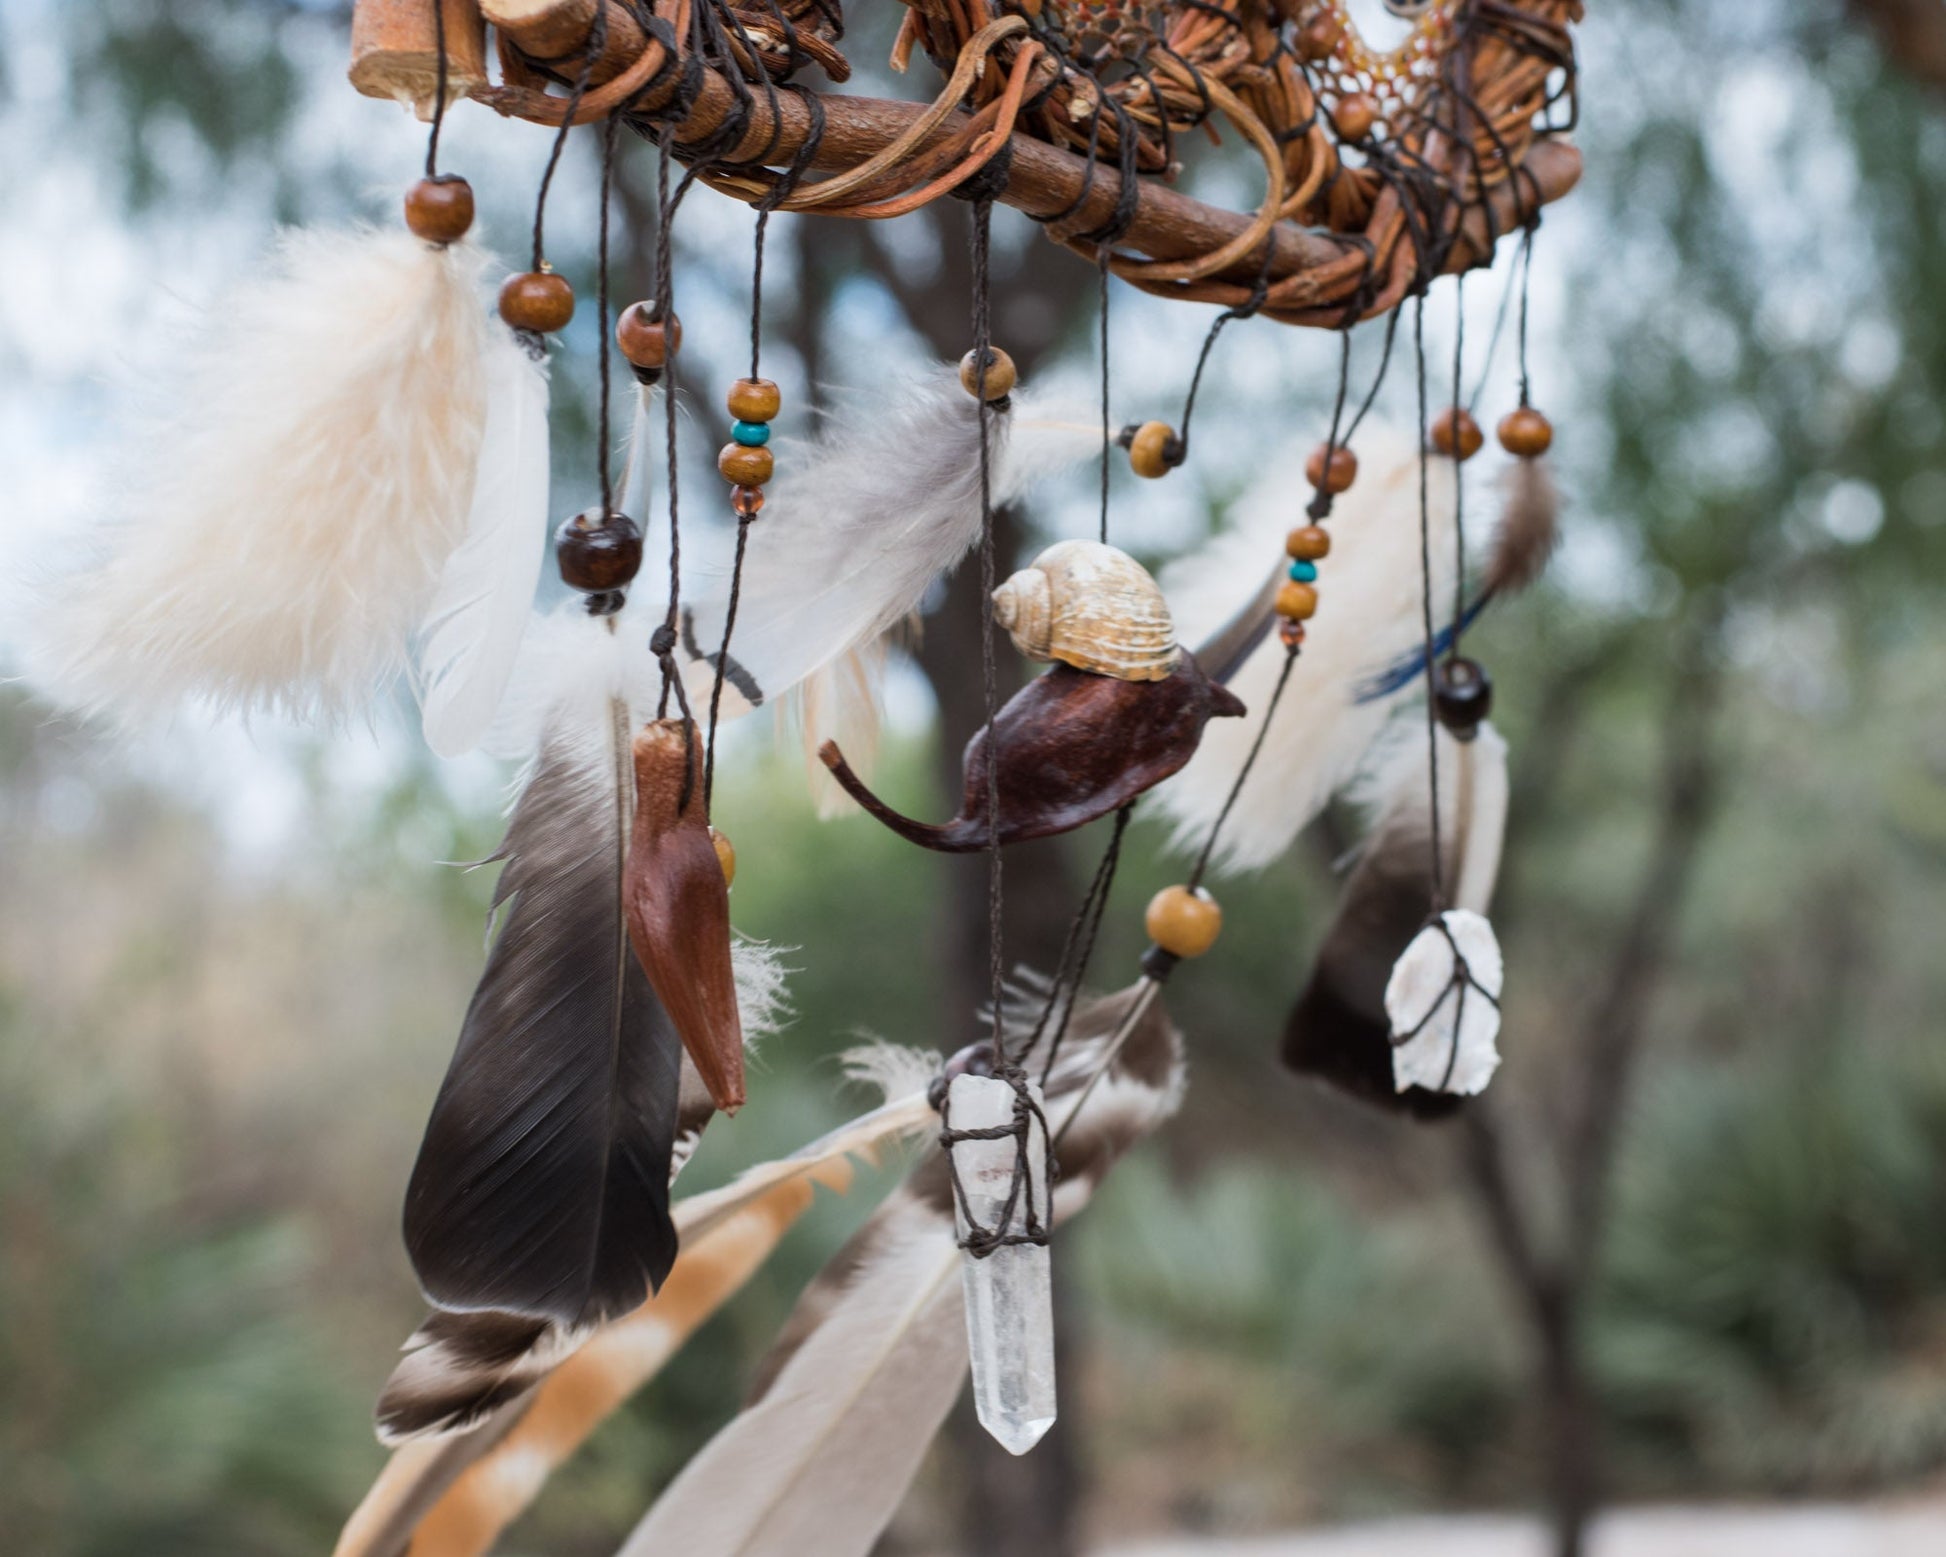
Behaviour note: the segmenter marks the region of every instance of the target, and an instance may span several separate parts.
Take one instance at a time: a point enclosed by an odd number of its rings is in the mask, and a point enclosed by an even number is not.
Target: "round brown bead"
[[[1275,611],[1280,616],[1297,622],[1314,616],[1318,600],[1316,588],[1312,585],[1288,579],[1280,585],[1274,604]]]
[[[661,369],[670,357],[679,352],[682,339],[682,328],[679,318],[671,312],[666,319],[656,317],[650,303],[636,302],[623,310],[617,319],[615,329],[616,344],[624,357],[636,368]]]
[[[731,387],[726,398],[727,409],[734,419],[751,423],[767,423],[775,419],[781,407],[781,394],[777,385],[768,379],[744,378],[736,381]]]
[[[746,518],[754,518],[765,505],[765,495],[759,487],[751,485],[740,485],[735,488],[732,497],[733,510],[740,516]]]
[[[408,191],[404,200],[405,221],[410,231],[428,242],[444,245],[457,241],[470,229],[475,215],[474,195],[467,181],[458,175],[446,174],[421,180]]]
[[[774,470],[774,460],[770,451],[763,447],[749,447],[732,442],[722,447],[718,459],[719,471],[727,481],[738,487],[758,487],[770,480]]]
[[[1298,49],[1305,59],[1316,62],[1331,58],[1343,36],[1343,25],[1336,16],[1322,13],[1305,25],[1298,38]]]
[[[986,401],[993,402],[1006,398],[1017,384],[1017,372],[1014,362],[1006,352],[989,346],[987,353],[984,392]],[[977,397],[981,392],[979,354],[977,348],[965,354],[959,366],[960,381],[966,392]]]
[[[499,296],[499,312],[504,321],[514,329],[544,334],[560,330],[571,321],[575,306],[574,290],[565,278],[551,270],[514,274],[504,283]]]
[[[1306,460],[1306,478],[1313,488],[1327,491],[1333,495],[1342,494],[1354,484],[1358,470],[1358,462],[1355,454],[1348,447],[1319,445]],[[1327,453],[1329,457],[1329,467],[1327,472]]]
[[[1165,951],[1179,958],[1195,958],[1207,953],[1215,943],[1223,926],[1221,908],[1205,890],[1178,885],[1163,889],[1152,898],[1145,913],[1145,929],[1151,940]]]
[[[1379,119],[1379,107],[1375,99],[1364,93],[1351,93],[1340,99],[1332,112],[1332,122],[1342,140],[1353,142],[1363,141],[1371,134]]]
[[[1497,434],[1500,443],[1508,453],[1524,459],[1537,458],[1546,453],[1551,445],[1553,433],[1549,419],[1539,411],[1523,406],[1505,416],[1498,425]]]
[[[726,887],[733,884],[736,871],[736,851],[728,838],[713,826],[709,830],[709,835],[725,879]]]
[[[1291,620],[1285,620],[1279,623],[1280,642],[1288,649],[1297,649],[1306,638],[1306,630],[1302,622]]]
[[[590,509],[564,521],[555,534],[555,551],[561,577],[569,586],[592,594],[618,590],[633,580],[639,569],[644,548],[639,528],[627,515]]]
[[[1286,540],[1286,554],[1293,559],[1307,561],[1317,561],[1328,555],[1331,548],[1331,538],[1323,528],[1317,525],[1307,525],[1289,531]]]
[[[1431,428],[1431,442],[1436,451],[1442,455],[1464,461],[1474,456],[1483,446],[1484,436],[1477,422],[1464,407],[1449,407],[1436,417]]]
[[[1141,425],[1134,433],[1129,445],[1131,467],[1138,476],[1149,479],[1161,478],[1182,461],[1182,446],[1174,431],[1167,424],[1152,421]]]

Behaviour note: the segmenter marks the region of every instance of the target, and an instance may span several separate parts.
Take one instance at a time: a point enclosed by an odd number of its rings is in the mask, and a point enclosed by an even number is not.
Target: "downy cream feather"
[[[212,311],[204,337],[188,349],[94,561],[55,583],[35,635],[30,671],[57,699],[83,712],[141,722],[199,697],[227,710],[325,717],[352,711],[401,668],[447,558],[463,538],[485,413],[480,368],[488,327],[477,289],[485,255],[470,243],[435,250],[407,233],[367,231],[287,234],[273,269]]]
[[[1318,608],[1259,757],[1220,835],[1214,863],[1229,871],[1258,868],[1279,857],[1357,768],[1397,699],[1357,700],[1358,682],[1422,638],[1419,460],[1409,439],[1369,424],[1356,441],[1362,469],[1359,481],[1338,499],[1329,526],[1332,554],[1319,565]],[[1223,628],[1262,590],[1271,571],[1283,569],[1283,534],[1304,519],[1286,474],[1279,473],[1234,505],[1242,521],[1162,575],[1182,642],[1193,646]],[[1190,765],[1156,791],[1158,806],[1175,824],[1171,843],[1183,851],[1201,850],[1265,718],[1286,653],[1273,628],[1227,683],[1251,710],[1244,719],[1212,721]],[[1434,621],[1443,624],[1451,613],[1453,583],[1454,463],[1437,457],[1430,462],[1428,487]]]
[[[544,359],[537,362],[509,332],[497,331],[486,360],[487,404],[485,425],[464,541],[447,560],[418,645],[418,677],[426,741],[436,754],[452,758],[470,751],[486,737],[507,685],[534,597],[549,514],[548,376]]]
[[[919,607],[930,585],[952,568],[979,538],[980,510],[977,405],[958,383],[957,369],[943,365],[885,397],[848,405],[813,444],[782,443],[778,476],[751,539],[743,572],[731,656],[773,707],[796,692],[807,754],[828,738],[841,738],[848,755],[875,745],[887,634]],[[1018,499],[1035,483],[1098,452],[1100,435],[1085,415],[1051,416],[1018,390],[1010,410],[991,416],[991,493],[996,506]],[[730,583],[726,572],[692,590],[687,607],[695,653],[712,657],[720,646]],[[687,680],[692,697],[708,694],[709,666],[698,664]],[[809,763],[820,796],[837,791],[814,756]],[[748,711],[750,700],[726,698],[725,713]]]

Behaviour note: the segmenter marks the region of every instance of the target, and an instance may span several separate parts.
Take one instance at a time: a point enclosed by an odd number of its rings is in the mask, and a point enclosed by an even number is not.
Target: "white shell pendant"
[[[1014,573],[993,592],[994,616],[1022,654],[1040,661],[1056,660],[1087,671],[1129,681],[1161,681],[1172,675],[1181,657],[1167,603],[1154,580],[1140,564],[1120,549],[1094,541],[1070,540],[1045,549],[1030,567]]]
[[[1496,1042],[1501,1023],[1498,1001],[1504,978],[1503,958],[1489,920],[1469,910],[1452,910],[1421,930],[1395,964],[1383,997],[1392,1030],[1394,1086],[1400,1093],[1414,1086],[1465,1095],[1482,1092],[1500,1063]]]

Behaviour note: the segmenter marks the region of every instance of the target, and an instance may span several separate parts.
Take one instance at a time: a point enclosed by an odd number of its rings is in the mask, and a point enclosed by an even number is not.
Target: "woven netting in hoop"
[[[507,113],[558,123],[565,110],[546,85],[589,73],[577,120],[619,111],[662,140],[717,189],[776,208],[864,218],[896,217],[949,193],[990,195],[1030,211],[1058,241],[1153,293],[1260,310],[1285,322],[1333,327],[1389,310],[1433,276],[1487,259],[1500,232],[1537,221],[1539,208],[1573,183],[1572,151],[1552,142],[1573,127],[1577,0],[1425,0],[1395,48],[1371,47],[1334,0],[910,0],[893,55],[900,69],[921,53],[948,79],[931,105],[893,104],[810,89],[795,78],[809,64],[836,83],[848,79],[837,0],[584,0],[579,27],[542,38],[501,26],[502,86],[479,93]],[[1253,212],[1217,212],[1170,189],[1197,141],[1229,132],[1251,146],[1262,165],[1263,196]]]

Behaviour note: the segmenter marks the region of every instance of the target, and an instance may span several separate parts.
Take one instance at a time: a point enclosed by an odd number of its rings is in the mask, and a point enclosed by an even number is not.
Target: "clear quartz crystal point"
[[[1022,1455],[1036,1445],[1057,1417],[1050,1251],[1046,1243],[1002,1245],[982,1259],[963,1252],[962,1271],[975,1406],[980,1423],[1011,1454]],[[1017,1161],[1017,1139],[961,1140],[950,1147],[965,1201],[957,1210],[959,1236],[968,1233],[968,1212],[986,1229],[998,1228],[1012,1190]],[[1015,1091],[1007,1081],[963,1073],[953,1079],[948,1096],[948,1125],[954,1131],[1009,1127],[1013,1120]],[[1038,1116],[1031,1123],[1027,1152],[1028,1178],[1005,1232],[1025,1233],[1028,1186],[1043,1227],[1049,1223],[1046,1133]],[[1036,1105],[1041,1102],[1039,1088],[1028,1084]]]

